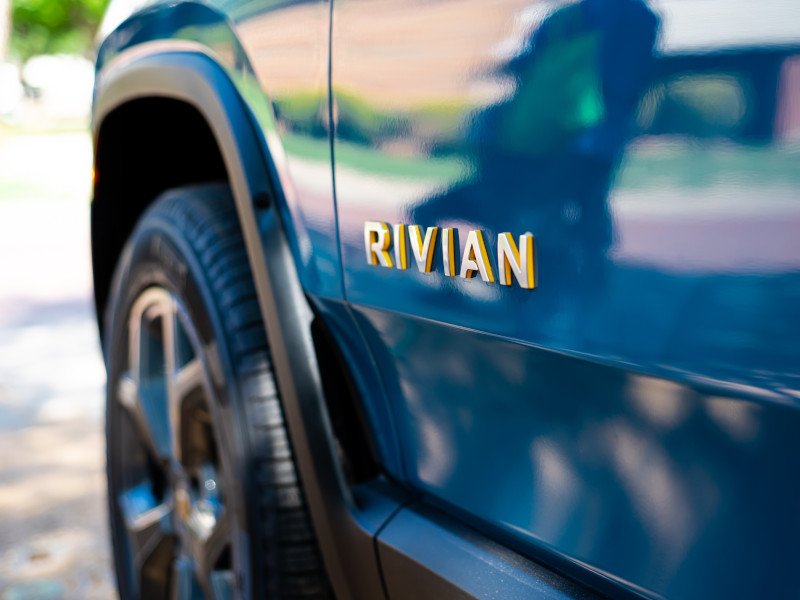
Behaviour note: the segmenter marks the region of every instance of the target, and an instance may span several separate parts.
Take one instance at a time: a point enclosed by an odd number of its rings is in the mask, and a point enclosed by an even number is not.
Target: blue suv
[[[800,598],[800,18],[800,3],[780,0],[113,0],[102,27],[93,110],[95,158],[92,234],[95,300],[107,367],[107,449],[109,509],[118,585],[122,598],[355,598]]]

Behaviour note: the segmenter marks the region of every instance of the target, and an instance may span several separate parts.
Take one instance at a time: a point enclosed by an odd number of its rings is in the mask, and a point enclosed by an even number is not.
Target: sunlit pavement
[[[0,131],[0,600],[114,597],[106,517],[104,469],[103,394],[104,375],[91,302],[89,245],[88,238],[90,147],[88,136],[78,133],[21,135]]]

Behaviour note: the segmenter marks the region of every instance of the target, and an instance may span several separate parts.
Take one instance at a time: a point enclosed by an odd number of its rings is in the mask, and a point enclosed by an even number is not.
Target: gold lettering
[[[407,269],[408,264],[408,260],[406,242],[406,225],[402,224],[393,224],[394,236],[394,251],[396,268],[402,270]]]
[[[439,227],[427,227],[424,238],[421,233],[421,227],[417,225],[411,225],[409,228],[409,236],[412,253],[418,268],[420,272],[429,273],[433,270],[433,261],[435,249],[435,244]]]
[[[370,265],[380,265],[384,267],[392,268],[393,264],[391,254],[388,249],[391,244],[391,233],[387,224],[382,222],[375,222],[370,221],[365,222],[364,233],[364,237],[367,260]]]
[[[457,265],[456,267],[455,249],[457,242],[456,232],[454,228],[442,228],[442,242],[443,266],[445,275],[452,277],[456,275]]]
[[[488,283],[493,283],[495,279],[484,241],[482,231],[478,230],[472,230],[468,234],[464,251],[462,258],[460,276],[467,279],[474,277],[476,273],[480,273],[482,280]]]
[[[512,272],[521,288],[526,289],[535,289],[536,283],[534,236],[529,233],[522,234],[519,239],[519,248],[510,232],[503,232],[498,235],[498,261],[499,283],[508,286],[512,285]]]

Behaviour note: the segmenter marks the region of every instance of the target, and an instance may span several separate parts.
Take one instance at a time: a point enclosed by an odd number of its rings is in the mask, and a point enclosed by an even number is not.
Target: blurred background
[[[103,393],[104,375],[91,300],[89,233],[89,206],[91,171],[91,141],[87,130],[92,91],[94,36],[108,0],[0,0],[0,600],[113,597],[105,503],[103,420]]]

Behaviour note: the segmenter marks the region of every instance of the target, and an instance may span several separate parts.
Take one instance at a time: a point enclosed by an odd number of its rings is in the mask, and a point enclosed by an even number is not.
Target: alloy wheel
[[[198,335],[185,308],[176,296],[164,288],[150,287],[133,302],[128,321],[127,361],[114,386],[119,428],[114,438],[109,440],[112,483],[110,490],[125,531],[129,576],[141,598],[189,599],[202,598],[228,599],[238,595],[234,563],[241,551],[236,545],[235,519],[231,512],[229,487],[230,469],[219,450],[222,446],[212,410],[217,404],[211,375]]]

